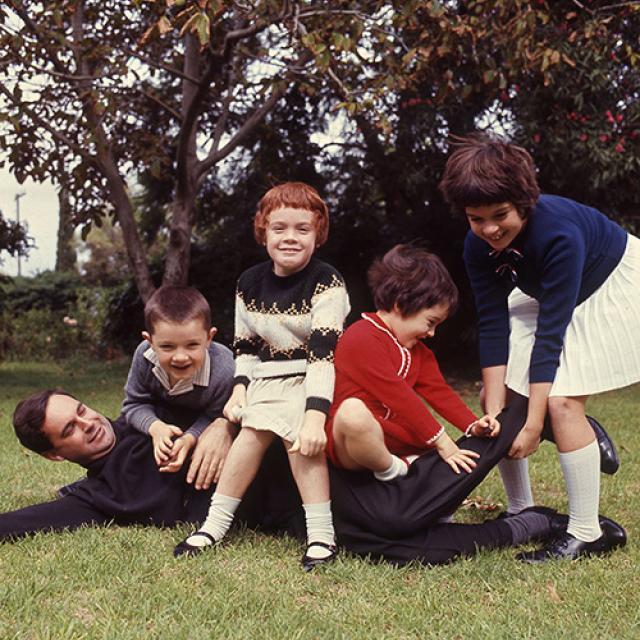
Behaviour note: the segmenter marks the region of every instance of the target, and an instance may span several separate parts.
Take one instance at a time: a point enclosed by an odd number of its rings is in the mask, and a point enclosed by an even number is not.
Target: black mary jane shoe
[[[600,453],[600,469],[604,474],[612,475],[616,473],[620,465],[620,460],[615,446],[609,435],[598,421],[594,418],[590,416],[586,416],[588,422],[595,433]]]
[[[307,572],[311,571],[315,566],[333,562],[337,556],[337,546],[333,544],[328,544],[324,542],[316,541],[318,542],[312,542],[308,544],[305,553],[302,558],[301,562],[303,569]],[[308,556],[310,548],[315,546],[325,548],[330,552],[327,556],[318,558]]]
[[[627,538],[625,529],[613,520],[600,516],[599,520],[602,531],[601,537],[591,542],[580,541],[572,535],[565,531],[540,550],[520,553],[515,557],[520,561],[530,564],[540,564],[552,560],[560,560],[564,559],[573,560],[589,556],[606,554],[619,547],[623,547],[626,543]]]
[[[175,558],[183,556],[195,556],[216,545],[215,539],[209,534],[203,531],[196,531],[178,544],[174,549],[173,554]],[[192,545],[187,542],[188,539],[195,536],[201,536],[207,539],[210,543],[203,546],[198,546]]]

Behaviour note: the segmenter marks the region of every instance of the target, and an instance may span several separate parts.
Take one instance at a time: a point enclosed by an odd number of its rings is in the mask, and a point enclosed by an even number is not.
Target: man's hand
[[[461,469],[470,472],[477,466],[475,460],[481,456],[472,450],[460,449],[447,433],[443,433],[435,442],[435,446],[439,455],[453,470],[456,474],[460,473]]]
[[[218,418],[209,425],[198,439],[186,477],[187,482],[194,485],[196,489],[208,489],[213,482],[217,483],[229,450],[238,429],[223,418]]]
[[[304,421],[298,437],[287,453],[292,454],[299,453],[303,455],[312,457],[324,451],[327,440],[324,428],[326,417],[324,413],[311,409],[306,411]]]
[[[196,438],[192,434],[188,433],[178,438],[174,441],[171,456],[167,462],[159,467],[159,471],[162,472],[174,473],[180,470],[189,453],[196,443]]]
[[[526,423],[514,440],[507,456],[512,459],[522,459],[527,457],[533,453],[538,449],[540,442],[540,438],[541,428],[532,427],[528,426],[528,423]]]
[[[475,436],[493,438],[497,436],[500,432],[501,427],[500,424],[496,418],[488,414],[473,422],[470,428],[470,433]]]
[[[164,465],[168,462],[172,455],[172,451],[174,443],[173,439],[183,435],[182,430],[175,426],[167,424],[160,420],[156,420],[149,426],[149,435],[152,436],[154,456],[156,463],[159,467]]]
[[[232,423],[239,423],[239,415],[241,411],[246,405],[246,387],[240,384],[236,384],[230,397],[223,409],[223,416]]]

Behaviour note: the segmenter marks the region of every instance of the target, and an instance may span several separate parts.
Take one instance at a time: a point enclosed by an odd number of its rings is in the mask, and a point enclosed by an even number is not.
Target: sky
[[[16,220],[16,209],[15,194],[26,193],[19,201],[20,207],[20,219],[27,222],[29,235],[33,237],[36,246],[31,249],[27,258],[22,258],[22,275],[34,275],[45,270],[54,268],[56,256],[56,242],[59,210],[56,189],[49,183],[35,183],[29,179],[20,186],[6,168],[0,169],[0,209],[6,219]],[[18,267],[17,260],[5,252],[1,252],[0,272],[12,276],[17,275]]]

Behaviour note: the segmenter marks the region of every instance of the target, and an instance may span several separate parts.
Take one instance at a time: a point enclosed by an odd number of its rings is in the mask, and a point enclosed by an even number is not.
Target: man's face
[[[109,453],[115,444],[115,435],[111,423],[103,416],[72,397],[64,395],[54,394],[48,400],[43,427],[43,431],[52,444],[52,449],[42,455],[53,460],[67,460],[85,466]]]

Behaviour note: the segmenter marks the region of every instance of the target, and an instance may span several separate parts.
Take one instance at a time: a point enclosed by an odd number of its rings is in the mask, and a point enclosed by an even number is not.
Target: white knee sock
[[[235,512],[242,500],[221,494],[215,493],[212,498],[208,514],[205,521],[198,531],[207,533],[213,537],[216,542],[220,541],[227,532],[233,521]],[[193,535],[187,538],[187,543],[193,546],[206,546],[211,543],[203,536]]]
[[[567,489],[569,506],[569,523],[566,531],[578,539],[587,542],[595,540],[602,535],[598,519],[600,479],[600,455],[597,440],[588,445],[575,451],[563,453],[559,452],[559,458]]]
[[[387,470],[380,472],[374,472],[374,477],[379,480],[384,481],[388,481],[400,476],[405,476],[408,472],[408,464],[398,456],[391,454],[392,462]]]
[[[507,510],[509,514],[516,514],[528,507],[534,506],[534,501],[531,488],[529,475],[528,458],[515,460],[504,458],[497,464],[507,496],[508,503]]]
[[[331,501],[321,503],[303,504],[305,514],[307,533],[307,545],[311,544],[315,542],[321,542],[331,545],[335,545],[335,534],[332,520],[331,505]],[[322,547],[312,546],[308,552],[309,556],[315,558],[321,558],[329,556],[331,551]]]

